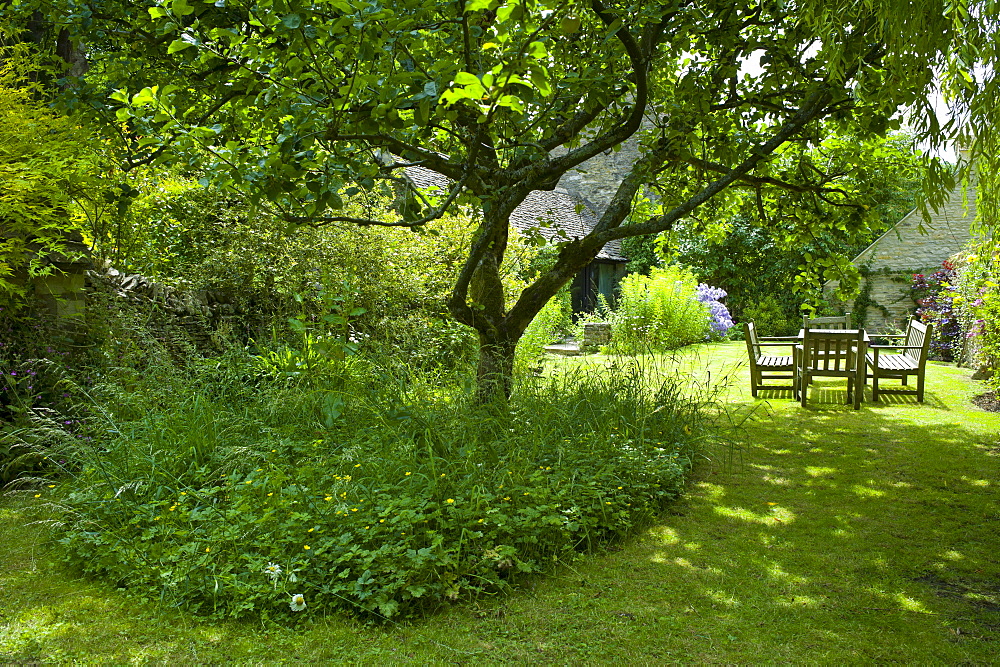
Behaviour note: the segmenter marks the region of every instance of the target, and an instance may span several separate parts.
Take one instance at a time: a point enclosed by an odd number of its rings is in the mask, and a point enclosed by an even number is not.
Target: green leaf
[[[156,19],[167,16],[166,10],[161,7],[149,7],[147,11],[152,19]]]
[[[181,51],[188,48],[193,45],[189,42],[185,41],[181,39],[175,39],[169,46],[167,52],[168,55]]]
[[[530,75],[531,81],[536,89],[544,96],[548,96],[552,93],[552,89],[547,79],[547,77],[544,71],[532,71]]]
[[[283,25],[290,29],[298,29],[302,24],[302,19],[300,15],[295,13],[285,16],[281,21]]]
[[[529,44],[527,51],[527,54],[533,58],[540,59],[547,57],[548,54],[544,43],[538,41],[534,41]]]
[[[459,85],[466,86],[474,84],[480,84],[479,78],[473,74],[463,71],[456,74],[454,78],[454,82]]]
[[[194,12],[194,8],[188,4],[187,0],[172,0],[171,5],[171,10],[175,15],[182,16],[190,15]]]
[[[480,11],[478,10],[488,9],[494,0],[468,0],[465,6],[465,11],[467,12]]]

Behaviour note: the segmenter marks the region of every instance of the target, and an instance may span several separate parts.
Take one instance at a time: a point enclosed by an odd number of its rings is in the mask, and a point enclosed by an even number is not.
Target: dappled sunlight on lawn
[[[1000,591],[1000,565],[995,558],[996,520],[1000,513],[995,489],[998,477],[997,437],[1000,415],[984,413],[968,405],[963,370],[938,365],[928,372],[928,400],[922,405],[907,395],[875,404],[866,401],[858,412],[845,405],[846,384],[824,383],[810,393],[807,410],[790,400],[750,399],[746,381],[728,391],[736,415],[742,405],[753,413],[744,424],[739,461],[732,469],[718,464],[695,474],[685,515],[651,531],[650,562],[666,568],[684,568],[690,575],[680,596],[706,621],[742,607],[795,628],[799,642],[850,644],[862,625],[872,646],[891,641],[900,646],[929,641],[952,642],[944,621],[951,615],[963,616],[965,625],[976,624],[978,636],[997,639],[1000,617],[975,616],[981,610],[992,610],[989,591]],[[798,621],[796,614],[813,614]],[[668,595],[662,604],[675,604]]]
[[[785,508],[774,506],[765,511],[757,512],[740,507],[725,507],[717,506],[713,510],[721,516],[732,518],[754,523],[771,526],[780,525],[790,523],[796,519],[795,514]]]

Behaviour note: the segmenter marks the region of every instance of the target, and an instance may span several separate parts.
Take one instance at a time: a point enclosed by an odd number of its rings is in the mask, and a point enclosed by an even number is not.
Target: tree
[[[166,0],[141,3],[107,0],[90,4],[27,0],[16,5],[20,12],[38,11],[73,40],[89,45],[91,82],[108,90],[76,89],[76,94],[114,121],[135,150],[129,162],[180,161],[203,170],[206,180],[250,191],[289,224],[423,225],[453,206],[470,206],[478,213],[478,228],[448,303],[454,318],[476,330],[481,344],[480,393],[483,399],[509,391],[514,347],[529,321],[555,293],[611,240],[662,232],[706,204],[727,206],[732,186],[775,187],[816,197],[841,198],[823,165],[803,156],[800,170],[779,170],[774,155],[781,147],[817,145],[832,130],[868,137],[898,126],[903,104],[926,111],[935,68],[965,72],[977,61],[953,59],[956,40],[986,40],[995,26],[987,21],[972,35],[963,22],[964,3],[825,0],[674,0],[658,4],[610,0],[402,0],[384,5],[380,0]],[[638,134],[643,151],[590,235],[562,243],[556,260],[506,309],[499,269],[507,250],[510,214],[532,190],[553,188],[563,174]],[[448,177],[449,191],[415,198],[401,219],[360,218],[339,213],[344,199],[398,181],[402,169],[417,164]],[[657,209],[627,225],[636,195],[646,186],[660,194]],[[872,213],[844,200],[860,225]],[[992,0],[980,0],[972,10],[982,12]]]
[[[656,243],[664,244],[671,257],[694,269],[701,279],[728,291],[727,307],[739,317],[744,309],[769,294],[784,307],[786,318],[796,321],[802,301],[815,305],[822,300],[823,274],[829,266],[816,267],[816,260],[854,257],[914,207],[921,177],[919,156],[913,152],[911,139],[905,135],[895,134],[859,142],[852,137],[832,136],[810,149],[808,165],[822,162],[837,192],[832,196],[815,196],[775,187],[741,188],[731,209],[721,211],[721,218],[699,212]],[[802,167],[801,156],[794,150],[776,154],[775,168],[786,172]],[[857,272],[844,270],[843,274],[856,280],[841,280],[841,298],[849,299],[857,289]],[[874,213],[861,219],[854,215],[857,204]],[[802,235],[803,222],[813,238]]]
[[[29,81],[22,70],[30,70],[32,61],[14,50],[0,50],[0,305],[2,310],[19,305],[27,290],[27,279],[50,274],[54,267],[48,260],[53,256],[67,253],[71,235],[81,227],[71,212],[74,202],[100,194],[101,156],[87,146],[91,137],[74,122],[49,108],[38,99],[43,95],[40,85]]]

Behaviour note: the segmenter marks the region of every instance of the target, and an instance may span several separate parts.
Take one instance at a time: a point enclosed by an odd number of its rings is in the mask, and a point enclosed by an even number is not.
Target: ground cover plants
[[[505,591],[527,573],[543,572],[648,523],[682,489],[704,418],[701,401],[672,377],[649,390],[642,371],[634,362],[524,381],[506,405],[477,405],[471,381],[453,373],[424,373],[365,356],[328,357],[295,378],[262,372],[260,359],[234,350],[225,358],[179,368],[166,361],[151,362],[140,378],[128,375],[129,385],[109,379],[88,390],[87,417],[70,424],[35,413],[30,424],[4,436],[17,448],[53,462],[48,474],[23,479],[58,529],[54,537],[69,564],[127,589],[135,598],[157,600],[214,618],[272,618],[288,624],[303,616],[341,611],[377,620],[408,616],[452,601]]]
[[[614,542],[595,554],[557,567],[543,578],[525,574],[513,594],[448,605],[423,620],[373,625],[325,609],[287,614],[301,623],[294,629],[272,624],[204,620],[166,605],[143,602],[131,591],[81,576],[56,560],[46,525],[25,525],[42,498],[4,498],[0,525],[8,539],[0,543],[0,656],[14,661],[79,660],[125,663],[177,661],[318,661],[532,663],[613,661],[634,663],[687,662],[993,662],[1000,615],[1000,569],[995,550],[998,415],[973,408],[968,400],[982,390],[966,369],[931,361],[925,403],[897,396],[855,411],[843,405],[844,383],[833,380],[818,385],[806,410],[779,391],[755,401],[748,394],[745,365],[723,400],[735,417],[745,416],[738,459],[727,465],[711,446],[701,448],[687,493],[632,539]],[[716,376],[733,368],[746,354],[742,342],[699,346],[700,361],[689,366]]]

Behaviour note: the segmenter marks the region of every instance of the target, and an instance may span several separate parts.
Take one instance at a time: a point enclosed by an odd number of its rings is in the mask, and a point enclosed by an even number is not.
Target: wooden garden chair
[[[796,367],[795,380],[796,390],[802,406],[806,406],[809,385],[815,377],[842,377],[847,379],[847,404],[853,403],[855,409],[859,409],[865,383],[863,355],[865,339],[863,330],[828,330],[804,329],[802,333],[802,344],[796,348]]]
[[[904,335],[886,337],[904,339],[903,345],[871,345],[866,356],[866,377],[872,377],[872,400],[876,402],[881,394],[916,395],[918,403],[924,400],[925,370],[929,345],[934,325],[923,323],[917,320],[911,320]],[[889,378],[901,380],[901,386],[907,384],[907,379],[911,374],[917,377],[916,390],[898,389],[883,389],[879,387],[879,380]]]
[[[851,313],[849,312],[842,316],[838,316],[811,318],[803,314],[803,320],[802,329],[852,329]]]
[[[799,339],[795,337],[757,337],[754,321],[744,322],[745,341],[747,345],[750,368],[751,393],[755,398],[759,390],[780,389],[794,389],[794,384],[784,385],[765,385],[764,380],[784,379],[794,383],[795,367],[792,355],[777,355],[765,353],[765,348],[782,347],[791,348]]]

